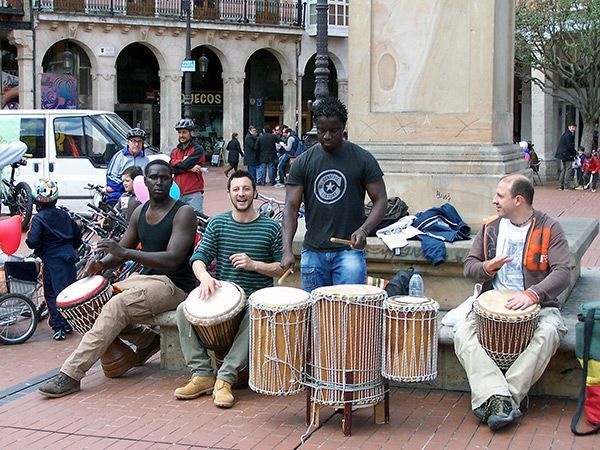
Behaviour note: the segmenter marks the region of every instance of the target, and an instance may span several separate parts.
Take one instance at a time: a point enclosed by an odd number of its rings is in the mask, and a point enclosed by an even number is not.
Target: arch
[[[114,106],[114,111],[133,127],[141,127],[148,133],[150,145],[160,142],[160,125],[159,102],[160,83],[159,74],[159,63],[151,47],[140,42],[133,42],[122,48],[115,60],[116,84],[116,102]]]
[[[248,64],[248,63],[253,56],[258,52],[262,50],[266,51],[272,54],[275,58],[279,64],[282,73],[295,73],[294,67],[295,63],[292,64],[286,54],[272,47],[268,46],[257,46],[255,49],[248,52],[248,56],[244,62],[242,67],[244,71]]]
[[[273,126],[283,122],[283,84],[281,77],[284,70],[280,63],[281,59],[277,57],[278,53],[268,48],[262,48],[253,52],[247,60],[244,70],[245,75],[244,84],[244,130],[251,124],[260,129],[266,124]]]
[[[166,68],[167,62],[163,53],[154,45],[148,42],[144,41],[132,40],[124,43],[117,53],[117,55],[115,58],[115,69],[116,67],[116,62],[119,57],[124,50],[128,47],[133,44],[138,44],[145,47],[152,53],[156,60],[160,69]]]
[[[91,108],[92,102],[92,91],[91,74],[92,64],[84,45],[75,40],[65,39],[56,42],[47,49],[42,59],[41,104],[43,109],[82,109]]]
[[[346,69],[343,62],[338,55],[330,51],[328,54],[330,61],[334,64],[337,74],[337,78],[341,80],[347,80],[348,77]]]

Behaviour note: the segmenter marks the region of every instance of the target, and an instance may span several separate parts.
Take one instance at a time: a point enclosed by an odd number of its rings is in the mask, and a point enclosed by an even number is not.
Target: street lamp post
[[[191,16],[192,0],[182,0],[181,4],[182,8],[185,12],[186,16],[186,61],[192,61],[191,52]],[[189,69],[184,72],[184,118],[192,119],[191,102],[192,73]]]
[[[315,98],[314,102],[309,102],[309,108],[312,112],[318,103],[329,96],[329,91],[328,86],[330,70],[329,71],[328,42],[328,0],[317,0],[316,9],[317,31],[317,40],[315,66],[315,85],[314,94]],[[307,149],[312,146],[317,142],[317,136],[316,125],[313,121],[313,128],[307,133],[307,137],[305,145]]]

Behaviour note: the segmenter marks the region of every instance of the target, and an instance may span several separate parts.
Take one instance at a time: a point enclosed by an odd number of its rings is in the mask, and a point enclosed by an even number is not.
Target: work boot
[[[234,397],[232,393],[232,388],[231,384],[221,379],[217,379],[214,388],[213,392],[214,404],[219,407],[224,408],[231,408],[234,403]]]
[[[73,379],[61,371],[59,374],[51,379],[42,386],[38,391],[40,394],[50,398],[58,398],[80,391],[80,381]]]
[[[176,389],[174,392],[174,396],[178,399],[185,400],[194,399],[203,394],[209,394],[215,385],[215,378],[211,376],[192,376],[186,385]]]
[[[160,335],[156,334],[152,341],[150,345],[144,348],[137,348],[135,352],[135,361],[134,366],[140,366],[144,365],[147,361],[151,357],[160,351]]]
[[[487,423],[490,429],[494,432],[508,425],[523,416],[519,409],[514,409],[509,397],[504,396],[494,395],[488,401],[488,410],[489,414]]]

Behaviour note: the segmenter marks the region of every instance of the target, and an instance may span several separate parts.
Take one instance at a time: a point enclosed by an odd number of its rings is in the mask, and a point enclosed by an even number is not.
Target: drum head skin
[[[100,275],[93,276],[82,279],[70,285],[58,294],[56,301],[57,306],[64,308],[75,305],[94,297],[104,289],[105,289],[109,282]]]
[[[238,313],[245,307],[246,303],[245,295],[241,288],[234,283],[224,281],[220,281],[221,286],[217,288],[213,294],[208,299],[202,300],[199,297],[200,286],[191,291],[184,303],[184,313],[188,321],[195,325],[210,325],[224,322]]]
[[[534,313],[540,308],[538,304],[532,305],[525,309],[521,309],[513,310],[506,308],[505,303],[512,297],[520,293],[520,291],[506,290],[490,290],[481,294],[476,300],[476,305],[483,311],[491,315],[498,315],[508,317],[526,316]]]
[[[340,285],[321,287],[316,289],[311,292],[311,296],[316,297],[322,296],[345,297],[358,297],[379,296],[383,295],[387,297],[385,290],[376,286],[353,284],[349,284],[345,285]]]
[[[384,307],[388,307],[391,309],[406,309],[418,311],[433,310],[439,310],[439,304],[431,298],[425,297],[397,296],[393,296],[387,298],[384,302]]]
[[[279,286],[281,287],[270,287],[261,289],[253,293],[249,298],[249,302],[252,307],[256,307],[260,309],[273,310],[287,310],[292,309],[306,305],[310,300],[310,294],[298,288]]]

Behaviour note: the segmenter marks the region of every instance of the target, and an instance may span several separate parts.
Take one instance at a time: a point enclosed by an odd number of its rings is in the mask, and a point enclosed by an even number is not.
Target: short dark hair
[[[264,125],[263,129],[265,133],[271,133],[272,131],[272,127],[269,125]]]
[[[346,106],[338,99],[333,97],[329,97],[314,103],[313,120],[316,124],[317,118],[338,118],[344,125],[347,123],[348,113]]]
[[[169,171],[172,177],[173,173],[173,169],[169,163],[161,159],[154,159],[147,164],[144,170],[144,175],[147,176],[149,172],[150,167],[157,165],[159,165],[168,168]]]
[[[127,175],[132,179],[133,179],[139,175],[143,175],[143,172],[140,166],[132,166],[127,168],[123,171],[122,175]]]
[[[252,125],[251,124],[248,128],[248,132],[252,132],[250,131],[255,130],[257,129],[256,126]]]
[[[526,176],[522,175],[510,175],[502,179],[511,182],[510,191],[511,197],[514,198],[518,195],[522,196],[524,198],[528,205],[532,205],[534,197],[534,187],[532,183]]]
[[[227,182],[227,191],[231,190],[230,189],[231,183],[233,179],[239,178],[243,178],[245,177],[250,179],[252,184],[253,189],[256,190],[256,183],[254,177],[248,171],[239,169],[234,172],[233,173],[229,178]]]
[[[238,137],[238,133],[234,132],[232,134],[232,139],[236,139]]]
[[[568,127],[573,126],[577,127],[576,126],[578,125],[574,122],[570,122],[568,125]]]

